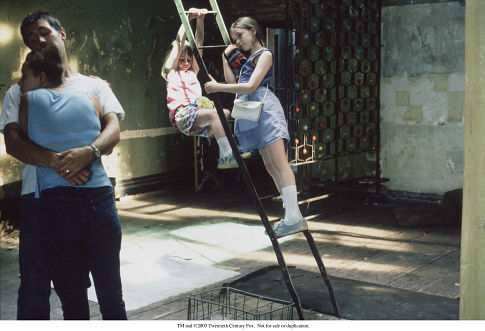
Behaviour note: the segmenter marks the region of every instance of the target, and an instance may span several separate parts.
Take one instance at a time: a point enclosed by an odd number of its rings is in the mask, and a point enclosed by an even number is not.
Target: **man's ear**
[[[66,38],[67,36],[64,28],[61,28],[60,31],[61,36],[62,40],[66,40]]]

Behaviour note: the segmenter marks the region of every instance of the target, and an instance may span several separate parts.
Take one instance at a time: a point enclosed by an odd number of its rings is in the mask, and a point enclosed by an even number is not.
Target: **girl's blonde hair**
[[[256,36],[257,40],[261,43],[262,46],[264,46],[264,40],[262,32],[260,27],[258,23],[253,18],[249,17],[240,17],[235,21],[231,24],[230,29],[239,28],[241,29],[252,30],[254,29],[256,32]]]

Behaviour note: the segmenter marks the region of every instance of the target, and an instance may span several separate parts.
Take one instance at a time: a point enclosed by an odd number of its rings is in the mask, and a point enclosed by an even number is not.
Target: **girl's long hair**
[[[264,40],[262,32],[260,27],[258,23],[253,18],[249,17],[240,17],[235,21],[231,24],[230,29],[239,28],[241,29],[252,30],[254,29],[256,32],[256,36],[257,40],[261,43],[262,46],[264,46]]]

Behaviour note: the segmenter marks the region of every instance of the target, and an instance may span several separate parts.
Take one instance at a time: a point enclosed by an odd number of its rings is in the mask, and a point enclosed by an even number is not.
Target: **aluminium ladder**
[[[280,269],[300,319],[304,319],[300,300],[294,287],[285,261],[280,249],[278,241],[272,227],[264,210],[262,204],[246,166],[242,158],[224,114],[222,104],[215,93],[213,99],[219,117],[237,162],[247,188],[253,199],[262,222],[270,239],[279,264]],[[199,72],[200,76],[201,85],[210,80],[209,74],[199,52],[198,48],[213,48],[217,47],[224,48],[231,43],[229,35],[225,25],[218,5],[216,0],[209,0],[212,11],[208,11],[208,14],[214,14],[220,32],[223,39],[224,45],[208,46],[196,46],[194,35],[187,16],[190,12],[185,10],[181,0],[174,0],[180,18],[185,29],[186,35],[200,68]],[[323,262],[318,252],[313,238],[309,230],[303,231],[318,266],[321,275],[328,290],[333,308],[336,316],[340,317],[339,311],[332,287],[327,275]]]

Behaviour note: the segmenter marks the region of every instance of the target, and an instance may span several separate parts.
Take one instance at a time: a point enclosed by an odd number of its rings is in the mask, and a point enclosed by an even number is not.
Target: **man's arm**
[[[111,153],[113,149],[120,140],[120,123],[117,114],[110,112],[102,117],[102,130],[101,134],[93,143],[100,149],[101,153],[106,155]]]
[[[56,154],[61,160],[54,166],[55,171],[66,179],[71,179],[80,171],[96,158],[94,154],[93,149],[89,146],[85,146],[83,147],[75,148]],[[117,143],[120,141],[120,129],[119,120],[117,116],[113,111],[103,116],[101,126],[102,124],[102,130],[100,135],[92,142],[101,152],[101,154],[109,154]],[[65,172],[69,169],[69,173]]]
[[[46,167],[53,167],[58,162],[59,158],[55,152],[47,150],[34,143],[26,136],[18,123],[13,122],[6,125],[4,132],[4,136],[7,153],[19,160],[27,164]]]
[[[19,109],[19,122],[22,123],[24,128],[17,122],[12,122],[6,125],[4,131],[4,136],[7,153],[12,156],[25,163],[38,166],[49,167],[53,167],[58,163],[60,159],[55,152],[46,149],[36,144],[29,139],[27,132],[28,106],[28,99],[26,94],[21,99]],[[89,180],[90,170],[84,169],[67,181],[74,185],[79,185],[83,184]]]
[[[124,116],[124,111],[109,85],[102,78],[90,79],[93,86],[92,95],[96,101],[95,108],[100,106],[99,111],[104,114],[101,119],[101,130],[100,134],[92,143],[100,150],[101,154],[109,154],[120,139],[120,121]],[[94,151],[89,145],[76,148],[56,154],[62,159],[54,168],[57,173],[68,180],[72,178],[82,169],[88,167],[89,163],[95,159]],[[68,174],[65,170],[69,170]]]

